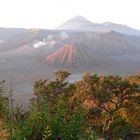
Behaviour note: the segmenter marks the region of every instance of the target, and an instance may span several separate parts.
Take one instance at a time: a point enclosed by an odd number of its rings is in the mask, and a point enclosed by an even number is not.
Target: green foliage
[[[128,135],[133,131],[133,127],[123,119],[119,116],[116,116],[115,120],[113,122],[110,127],[109,131],[110,137],[112,140],[115,140],[120,138],[125,139],[127,136]]]
[[[52,132],[47,125],[46,128],[45,128],[42,140],[48,140],[52,134]]]
[[[121,138],[125,140],[128,139],[131,134],[132,140],[135,136],[135,131],[139,137],[138,131],[140,128],[140,115],[139,111],[140,107],[139,103],[140,93],[140,87],[139,83],[133,82],[136,77],[128,79],[116,76],[100,76],[96,74],[92,74],[88,73],[84,75],[82,80],[77,81],[74,83],[69,83],[67,79],[71,73],[65,70],[63,71],[58,71],[54,73],[54,80],[40,80],[35,82],[34,87],[34,98],[31,99],[30,105],[27,111],[23,111],[21,107],[18,106],[14,108],[13,113],[7,99],[2,94],[2,83],[0,83],[0,117],[5,120],[5,126],[10,135],[9,139],[12,140],[94,140],[104,135],[112,140],[117,140]],[[131,82],[129,79],[134,79]]]
[[[92,128],[91,129],[90,127],[86,129],[84,133],[82,138],[79,140],[96,140],[97,138],[95,133]]]
[[[66,70],[59,70],[61,71],[56,71],[55,74],[55,78],[62,82],[63,82],[72,74],[70,73]]]

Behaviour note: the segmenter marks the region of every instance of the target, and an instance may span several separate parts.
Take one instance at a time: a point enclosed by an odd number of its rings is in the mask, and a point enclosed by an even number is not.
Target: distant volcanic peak
[[[60,30],[85,30],[88,26],[92,26],[94,24],[92,22],[85,18],[81,16],[78,16],[74,17],[71,19],[62,24],[58,27],[55,29]]]
[[[72,44],[67,44],[65,45],[59,49],[55,52],[47,56],[47,62],[51,62],[55,60],[58,60],[59,59],[62,64],[64,61],[68,64],[71,64],[72,62],[72,60],[74,52],[76,46]]]
[[[134,29],[128,26],[122,24],[118,24],[111,22],[98,23],[94,23],[91,21],[82,16],[76,16],[66,22],[62,24],[56,28],[54,29],[59,30],[68,31],[66,30],[73,31],[77,31],[81,32],[85,31],[92,32],[105,32],[111,30],[124,34],[129,35],[133,35],[140,36],[140,31],[136,29]]]
[[[87,24],[87,22],[92,24],[92,22],[86,18],[82,16],[76,16],[67,21],[70,22],[86,22]]]

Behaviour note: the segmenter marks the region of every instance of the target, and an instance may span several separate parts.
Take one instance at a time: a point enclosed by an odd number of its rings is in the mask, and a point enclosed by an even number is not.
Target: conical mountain
[[[83,45],[74,44],[70,43],[67,43],[57,50],[51,54],[47,56],[47,61],[50,66],[58,67],[63,68],[72,68],[77,69],[94,68],[100,68],[102,66],[110,66],[114,63],[113,62],[109,57],[104,55],[100,52],[98,55],[97,52],[95,52],[90,48]]]
[[[90,27],[94,26],[93,25],[93,23],[87,19],[82,16],[76,16],[71,19],[62,24],[58,27],[55,29],[60,30],[76,30],[81,31],[81,30],[85,31],[86,30],[90,30]]]
[[[122,24],[118,24],[110,22],[98,23],[94,23],[91,21],[82,16],[76,16],[74,17],[61,25],[56,28],[56,30],[63,30],[78,31],[95,32],[108,32],[113,31],[124,34],[129,35],[133,35],[140,36],[140,31],[136,29],[130,27]]]

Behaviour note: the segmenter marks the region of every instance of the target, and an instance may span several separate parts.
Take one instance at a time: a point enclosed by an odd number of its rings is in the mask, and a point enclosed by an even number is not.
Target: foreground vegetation
[[[4,81],[1,81],[0,86],[0,140],[8,139],[9,140],[95,140],[102,137],[107,140],[119,140],[120,138],[124,140],[139,140],[140,136],[140,76],[132,76],[128,78],[124,78],[116,76],[101,76],[94,74],[85,74],[82,79],[73,83],[68,82],[69,72],[64,70],[55,72],[55,76],[53,80],[40,80],[35,82],[34,87],[34,98],[31,99],[29,107],[27,111],[24,111],[18,106],[13,109],[12,101],[5,97],[4,98],[2,86]]]

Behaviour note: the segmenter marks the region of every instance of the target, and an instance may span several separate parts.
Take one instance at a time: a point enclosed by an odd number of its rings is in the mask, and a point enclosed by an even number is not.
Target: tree
[[[31,114],[33,114],[33,112],[37,112],[45,115],[41,117],[42,123],[40,122],[36,128],[41,125],[43,129],[38,130],[38,132],[42,132],[41,133],[37,135],[43,134],[43,139],[48,139],[52,140],[57,139],[72,140],[79,139],[82,135],[82,129],[84,121],[83,118],[83,110],[81,106],[74,105],[73,108],[70,99],[74,92],[75,86],[72,84],[67,82],[66,80],[70,74],[68,71],[57,71],[53,80],[40,80],[35,82],[34,89],[36,97],[34,100],[33,109],[35,108]],[[42,121],[47,117],[46,122]]]
[[[79,82],[82,86],[80,88],[78,87],[79,92],[83,94],[84,98],[83,102],[84,102],[88,100],[87,104],[89,102],[91,106],[90,105],[90,110],[97,110],[102,113],[100,114],[104,119],[103,123],[102,132],[104,135],[106,140],[106,135],[109,128],[114,119],[114,117],[119,110],[122,109],[127,102],[134,97],[136,92],[140,92],[140,89],[138,85],[136,84],[131,83],[127,80],[117,76],[99,76],[95,74],[92,75],[88,73],[89,74],[84,75],[83,80]],[[91,104],[90,102],[91,100]]]

